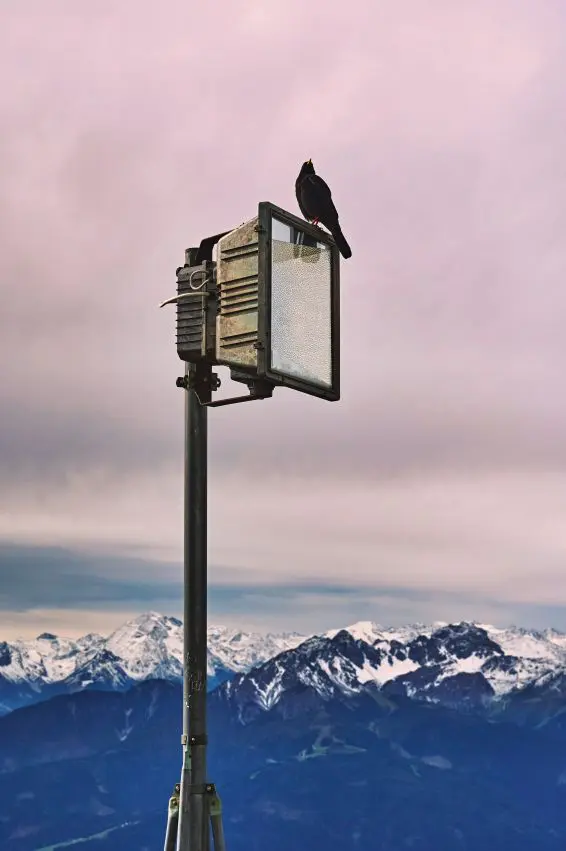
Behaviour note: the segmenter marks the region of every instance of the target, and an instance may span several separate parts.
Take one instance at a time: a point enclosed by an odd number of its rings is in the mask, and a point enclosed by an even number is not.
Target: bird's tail
[[[332,231],[332,235],[340,252],[342,256],[346,259],[350,258],[352,256],[352,252],[349,245],[346,240],[338,223],[335,227]]]

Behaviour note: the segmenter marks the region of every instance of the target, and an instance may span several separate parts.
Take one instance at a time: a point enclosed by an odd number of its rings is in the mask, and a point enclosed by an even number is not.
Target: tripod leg
[[[174,792],[169,800],[168,809],[168,814],[164,847],[164,851],[176,851],[179,814],[179,799],[180,785],[176,784]]]
[[[222,807],[220,798],[217,793],[216,788],[214,784],[208,784],[207,788],[208,810],[212,832],[214,851],[226,851],[225,839],[224,835],[222,819]]]

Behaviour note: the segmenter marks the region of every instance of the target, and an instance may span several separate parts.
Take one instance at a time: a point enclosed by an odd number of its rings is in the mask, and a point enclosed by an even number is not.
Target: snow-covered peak
[[[486,631],[502,648],[506,655],[532,659],[543,659],[559,663],[566,661],[566,637],[563,636],[565,643],[554,642],[543,634],[514,627],[502,630],[491,627],[486,627]]]
[[[377,623],[370,621],[359,621],[349,626],[327,631],[324,635],[329,638],[334,638],[337,634],[343,630],[347,631],[355,640],[360,640],[371,645],[384,641],[388,642],[397,641],[404,644],[420,635],[430,635],[433,631],[434,627],[422,624],[413,624],[404,626],[392,627],[385,627]],[[442,626],[445,624],[438,624],[434,626]]]
[[[224,688],[227,699],[236,701],[241,707],[254,705],[267,711],[287,695],[308,686],[324,699],[337,691],[346,694],[360,691],[372,682],[386,693],[457,704],[461,702],[475,706],[513,691],[549,682],[556,691],[566,682],[566,655],[558,634],[549,635],[513,627],[502,629],[479,623],[438,623],[397,628],[384,628],[372,622],[360,622],[340,630],[332,630],[321,636],[316,636],[245,675],[236,678],[231,685]]]
[[[384,632],[383,627],[376,623],[371,621],[360,621],[344,628],[356,641],[361,640],[371,645],[382,638]],[[343,628],[330,630],[325,634],[330,638],[334,638]]]
[[[383,628],[379,625],[370,621],[360,621],[353,625],[347,627],[347,631],[357,640],[362,640],[369,644],[372,644],[382,636],[383,632]]]
[[[306,636],[295,633],[271,634],[261,635],[223,627],[209,627],[208,635],[209,665],[213,667],[236,672],[247,671],[284,651],[294,648],[306,640]]]
[[[150,676],[171,679],[182,677],[183,641],[183,626],[180,620],[150,612],[129,621],[110,635],[106,641],[106,647],[123,661],[124,668],[133,679],[144,679]],[[207,631],[208,655],[208,676],[213,677],[218,671],[229,672],[239,672],[246,671],[283,651],[296,646],[304,640],[304,636],[294,633],[278,635],[271,634],[263,635],[211,624]]]
[[[417,623],[398,627],[388,627],[383,632],[384,639],[391,642],[396,641],[402,644],[406,644],[419,636],[430,636],[436,628],[446,625],[444,624],[427,625]]]
[[[148,612],[128,621],[112,633],[105,641],[105,647],[120,660],[125,671],[133,680],[143,680],[151,677],[156,678],[176,679],[182,676],[183,641],[181,623],[178,619],[161,615],[155,612]]]
[[[2,672],[6,679],[16,682],[40,683],[44,681],[52,681],[64,679],[74,668],[78,651],[77,643],[71,639],[61,638],[49,633],[44,633],[29,641],[19,640],[7,645],[10,649],[11,663],[3,668]]]
[[[566,650],[566,634],[563,633],[551,628],[550,628],[543,631],[542,634],[546,640],[550,642],[550,643]]]
[[[89,651],[97,649],[103,645],[106,640],[103,636],[96,633],[89,633],[76,640],[76,645],[79,649]]]
[[[566,634],[550,629],[542,631],[527,629],[513,625],[505,628],[499,627],[489,624],[475,622],[471,625],[484,630],[489,637],[500,646],[507,656],[514,656],[522,659],[545,660],[553,664],[566,664]]]
[[[111,649],[125,649],[131,641],[142,641],[150,638],[158,640],[163,639],[172,631],[178,631],[182,623],[177,619],[161,615],[155,612],[149,612],[127,621],[107,637],[106,644]]]

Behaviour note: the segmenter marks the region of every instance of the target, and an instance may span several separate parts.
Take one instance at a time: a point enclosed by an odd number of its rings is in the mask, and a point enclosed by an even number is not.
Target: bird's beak
[[[309,159],[307,163],[307,164],[312,165],[312,159]]]

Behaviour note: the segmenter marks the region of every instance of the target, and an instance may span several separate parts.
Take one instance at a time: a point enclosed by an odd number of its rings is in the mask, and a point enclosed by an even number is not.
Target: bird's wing
[[[311,190],[316,199],[316,203],[317,207],[320,212],[319,217],[321,222],[325,224],[325,218],[329,221],[338,220],[338,214],[335,206],[333,202],[330,188],[320,176],[316,175],[309,175],[308,179],[311,183]]]
[[[316,189],[318,193],[321,198],[325,196],[328,198],[331,198],[331,191],[329,187],[323,179],[319,175],[315,174],[313,175],[309,175],[307,179],[309,180]]]
[[[306,209],[302,201],[302,197],[301,184],[297,183],[296,186],[296,198],[302,215],[307,221],[310,218]]]

